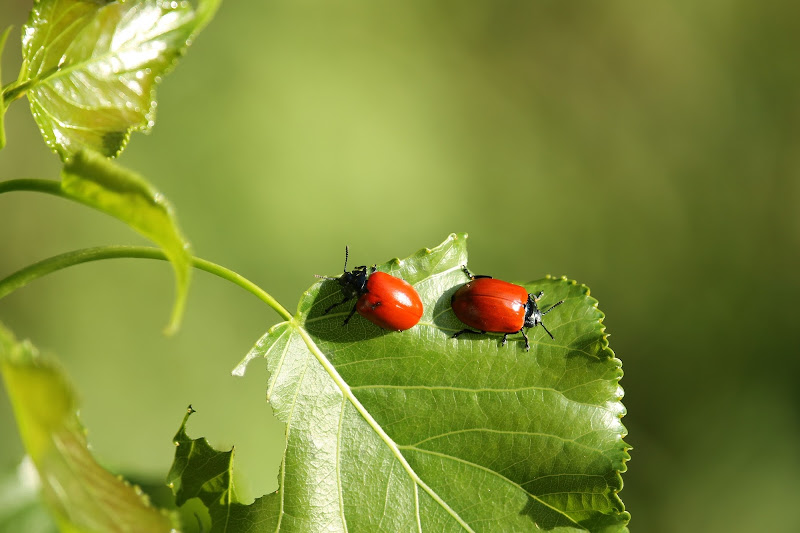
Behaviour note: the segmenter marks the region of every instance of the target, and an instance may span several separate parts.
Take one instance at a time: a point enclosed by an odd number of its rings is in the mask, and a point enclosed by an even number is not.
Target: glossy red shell
[[[400,331],[409,329],[418,323],[423,313],[423,305],[417,292],[410,284],[403,280],[382,272],[375,272],[369,276],[366,286],[367,292],[358,299],[356,307],[359,314],[380,327],[385,329]]]
[[[483,331],[505,333],[513,333],[521,330],[525,320],[525,308],[529,295],[524,287],[493,278],[477,278],[458,289],[451,299],[452,308],[457,318],[470,327]]]

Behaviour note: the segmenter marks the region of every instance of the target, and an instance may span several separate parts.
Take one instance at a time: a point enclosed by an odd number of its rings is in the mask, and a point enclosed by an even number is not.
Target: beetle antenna
[[[349,252],[349,248],[346,244],[346,252],[344,266],[343,271],[346,272],[346,267],[348,260]]]
[[[543,316],[548,313],[556,307],[561,304],[564,303],[564,300],[562,300],[551,306],[545,311],[542,312],[542,316]]]
[[[541,321],[540,323],[539,323],[542,327],[548,334],[552,340],[554,340],[554,336],[552,334],[545,326]]]

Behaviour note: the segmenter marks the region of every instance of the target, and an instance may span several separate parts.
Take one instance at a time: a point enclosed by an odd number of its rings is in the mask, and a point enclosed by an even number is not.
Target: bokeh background
[[[356,264],[381,262],[439,244],[450,232],[468,231],[472,270],[519,282],[562,273],[590,286],[606,316],[612,347],[624,364],[627,440],[634,448],[622,493],[634,531],[794,531],[800,521],[800,415],[798,327],[800,236],[800,3],[787,1],[558,2],[552,1],[401,2],[275,0],[266,2],[227,2],[160,89],[156,127],[150,135],[136,135],[119,161],[143,174],[170,198],[198,255],[228,266],[263,286],[291,310],[316,274],[337,274],[346,243]],[[278,316],[248,293],[201,272],[196,273],[182,330],[172,338],[163,337],[173,292],[170,268],[161,262],[118,260],[80,266],[43,279],[0,301],[0,318],[13,332],[60,356],[84,398],[82,416],[97,456],[110,467],[141,479],[162,480],[172,460],[172,438],[189,402],[198,410],[188,429],[222,447],[236,445],[239,488],[251,497],[275,488],[283,430],[264,401],[264,365],[252,364],[246,379],[232,378],[228,373]],[[98,213],[51,197],[18,192],[0,197],[0,276],[51,255],[85,246],[143,241],[123,225]],[[45,148],[24,100],[7,111],[8,146],[0,154],[0,178],[58,177],[58,159]],[[19,70],[19,32],[31,2],[1,0],[0,26],[16,26],[1,62],[6,84]],[[0,469],[12,469],[22,455],[6,396],[0,395]]]

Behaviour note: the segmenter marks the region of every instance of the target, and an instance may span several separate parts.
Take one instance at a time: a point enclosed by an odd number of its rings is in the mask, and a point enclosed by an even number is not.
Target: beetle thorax
[[[542,314],[533,295],[529,293],[525,309],[525,318],[524,327],[529,328],[535,327],[542,323]]]
[[[343,296],[349,299],[363,294],[367,292],[366,286],[368,277],[366,266],[359,266],[350,271],[346,271],[338,278],[338,282],[341,287]]]

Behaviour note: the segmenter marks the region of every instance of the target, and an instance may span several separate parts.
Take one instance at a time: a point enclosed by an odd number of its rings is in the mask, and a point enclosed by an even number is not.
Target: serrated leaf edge
[[[620,441],[623,446],[623,456],[620,469],[616,471],[616,479],[619,484],[619,490],[611,489],[614,503],[618,505],[621,510],[621,514],[627,515],[627,521],[631,517],[625,509],[625,505],[619,495],[624,486],[624,481],[621,474],[627,471],[627,463],[630,459],[629,450],[634,448],[623,440],[628,433],[626,428],[621,422],[627,412],[622,400],[624,396],[624,390],[619,383],[624,375],[622,368],[622,361],[618,359],[610,345],[604,321],[605,313],[599,309],[599,301],[591,295],[591,291],[588,286],[571,279],[564,275],[560,276],[554,276],[547,274],[544,279],[555,280],[560,280],[579,287],[591,303],[591,307],[597,310],[600,315],[598,321],[601,338],[601,352],[606,354],[608,358],[616,364],[619,370],[619,375],[615,378],[619,393],[615,400],[623,407],[617,416],[623,431],[620,436]]]

